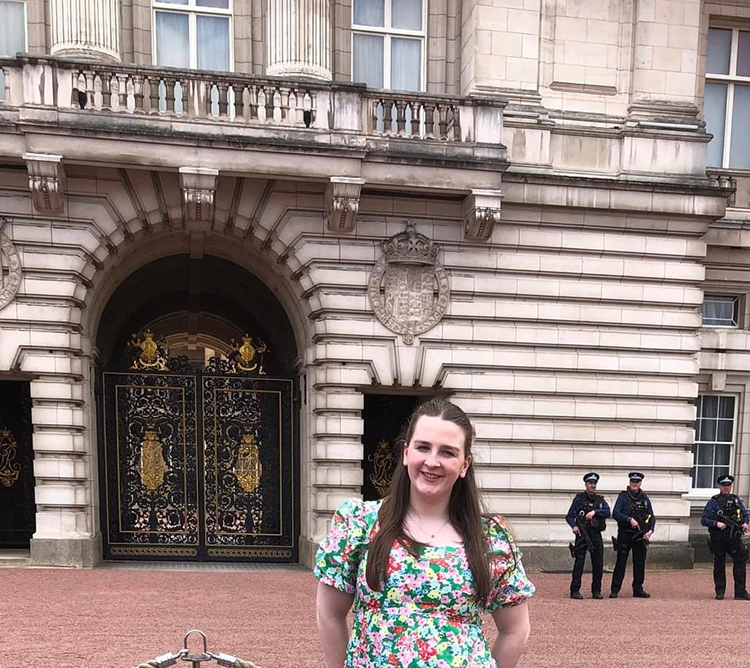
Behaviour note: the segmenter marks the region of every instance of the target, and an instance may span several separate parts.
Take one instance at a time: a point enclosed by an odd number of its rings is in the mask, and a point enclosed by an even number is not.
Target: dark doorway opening
[[[23,549],[29,547],[31,538],[35,530],[35,510],[30,383],[25,381],[0,381],[0,547],[5,548]]]
[[[409,417],[417,404],[426,398],[409,395],[398,395],[366,394],[364,398],[364,437],[363,480],[362,493],[365,501],[381,499],[387,494],[394,469],[401,456],[401,442],[402,432]]]

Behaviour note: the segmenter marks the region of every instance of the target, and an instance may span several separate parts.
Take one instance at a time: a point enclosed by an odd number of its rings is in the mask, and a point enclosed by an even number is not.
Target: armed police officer
[[[602,532],[606,527],[606,520],[610,515],[610,508],[603,496],[596,494],[597,485],[600,477],[597,473],[591,472],[584,475],[585,491],[575,495],[567,515],[566,520],[575,535],[575,543],[570,546],[572,555],[575,558],[570,589],[570,597],[574,599],[584,599],[580,591],[583,571],[587,552],[591,555],[592,573],[592,598],[602,599],[601,589],[603,569],[603,549]]]
[[[720,490],[719,494],[713,496],[707,503],[700,523],[709,528],[710,544],[714,558],[714,568],[713,575],[717,600],[723,600],[726,587],[725,563],[727,553],[733,558],[734,598],[740,600],[750,600],[750,596],[746,588],[746,565],[748,558],[748,548],[743,544],[742,535],[747,532],[750,519],[747,510],[739,497],[731,493],[734,478],[730,475],[722,475],[717,480]]]
[[[617,556],[612,580],[610,598],[617,598],[623,582],[629,554],[633,550],[633,596],[639,598],[651,598],[644,589],[645,567],[648,543],[655,529],[655,518],[651,502],[641,487],[645,474],[635,471],[629,472],[629,486],[618,497],[612,513],[613,517],[618,523],[618,534],[615,545]]]

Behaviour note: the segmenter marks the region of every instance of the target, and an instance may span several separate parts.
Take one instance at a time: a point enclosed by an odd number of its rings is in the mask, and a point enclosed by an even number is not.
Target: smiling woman
[[[407,425],[401,466],[396,467],[389,496],[378,502],[344,501],[336,512],[330,530],[318,553],[315,573],[320,582],[317,602],[318,628],[329,668],[378,668],[382,666],[478,668],[511,668],[515,666],[529,636],[529,616],[525,600],[534,594],[534,587],[525,576],[520,553],[501,518],[483,519],[471,453],[473,434],[469,419],[459,407],[445,400],[432,400],[418,406]],[[490,612],[499,631],[491,652],[481,630],[480,612]],[[347,631],[346,616],[353,604],[355,616],[350,640]]]

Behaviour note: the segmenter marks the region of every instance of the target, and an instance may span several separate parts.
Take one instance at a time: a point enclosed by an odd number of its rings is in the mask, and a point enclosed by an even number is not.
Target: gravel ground
[[[230,653],[269,668],[322,668],[323,660],[315,629],[314,604],[316,584],[309,571],[256,571],[234,572],[104,568],[84,571],[49,569],[8,569],[0,571],[0,668],[128,668],[180,647],[185,630],[198,627],[207,634],[211,651]],[[716,664],[726,668],[750,668],[750,601],[714,601],[710,570],[647,572],[646,585],[652,599],[632,599],[627,591],[620,599],[571,601],[568,597],[568,574],[530,573],[539,593],[531,602],[532,636],[520,665],[524,668],[653,668],[707,668]],[[605,573],[605,589],[610,577]]]

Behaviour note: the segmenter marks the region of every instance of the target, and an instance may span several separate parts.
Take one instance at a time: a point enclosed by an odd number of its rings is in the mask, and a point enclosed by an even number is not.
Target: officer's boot
[[[633,595],[633,597],[638,598],[650,598],[650,594],[645,591],[645,590],[641,588],[641,589],[634,590]]]
[[[715,596],[716,600],[723,600],[725,595],[723,591],[717,591]]]
[[[750,594],[746,591],[742,594],[735,595],[735,600],[743,600],[750,601]]]
[[[580,591],[573,591],[569,594],[571,599],[581,600],[584,598]]]

